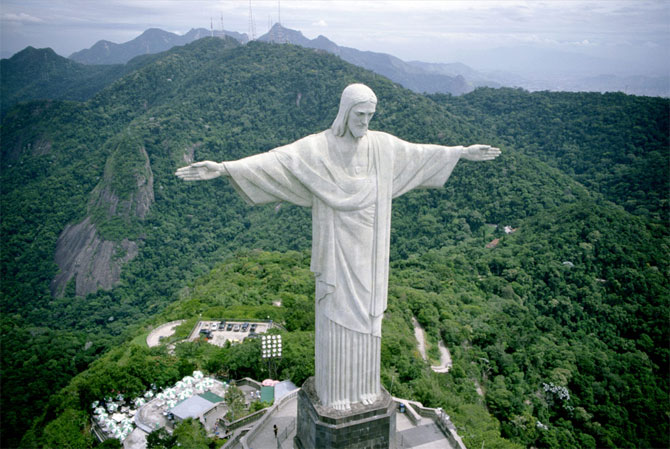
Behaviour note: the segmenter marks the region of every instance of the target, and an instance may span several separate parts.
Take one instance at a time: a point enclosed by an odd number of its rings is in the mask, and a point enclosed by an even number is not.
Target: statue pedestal
[[[389,393],[382,388],[382,397],[368,407],[358,403],[353,405],[350,411],[339,411],[320,405],[314,387],[314,378],[310,377],[303,385],[298,395],[297,418],[297,432],[294,441],[295,447],[301,449],[324,449],[328,448],[345,449],[395,449],[396,420],[395,413],[396,406]]]

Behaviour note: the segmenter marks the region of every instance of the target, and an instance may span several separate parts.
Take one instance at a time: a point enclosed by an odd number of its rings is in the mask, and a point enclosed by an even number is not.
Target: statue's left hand
[[[210,161],[204,161],[200,162],[197,162],[186,167],[183,167],[177,170],[175,174],[180,178],[186,181],[193,181],[213,179],[220,176],[224,176],[228,175],[227,171],[224,164]]]
[[[464,148],[462,156],[464,159],[472,161],[483,161],[492,160],[496,158],[501,154],[501,149],[493,147],[489,145],[476,144]]]

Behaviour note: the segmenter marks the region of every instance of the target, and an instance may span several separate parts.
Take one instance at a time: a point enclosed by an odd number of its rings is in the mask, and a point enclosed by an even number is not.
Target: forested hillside
[[[621,93],[574,93],[540,92],[530,93],[517,89],[492,89],[482,88],[468,96],[456,97],[437,95],[431,97],[448,108],[451,112],[479,125],[485,131],[484,138],[493,139],[503,145],[511,145],[518,150],[555,166],[592,190],[603,193],[606,198],[625,207],[629,212],[665,222],[670,218],[668,162],[668,150],[670,146],[670,103],[665,98],[627,96]]]
[[[0,60],[0,76],[2,80],[0,91],[2,101],[0,112],[0,118],[16,103],[39,99],[51,99],[84,101],[115,80],[137,68],[137,64],[87,66],[59,56],[51,48],[41,49],[28,47],[10,58]],[[145,59],[141,57],[138,62]]]
[[[288,205],[248,208],[225,180],[186,185],[174,176],[175,169],[197,159],[234,159],[267,150],[328,127],[335,116],[341,90],[351,82],[365,82],[376,92],[380,102],[372,126],[408,140],[453,145],[481,142],[500,145],[504,154],[492,164],[459,163],[445,188],[413,192],[393,202],[391,302],[384,327],[383,382],[394,393],[446,408],[469,446],[604,447],[667,446],[668,380],[668,235],[667,210],[668,101],[619,95],[530,93],[510,90],[478,90],[461,98],[420,96],[330,55],[289,45],[251,43],[241,47],[220,39],[206,39],[156,55],[85,102],[39,101],[17,105],[4,116],[1,129],[2,293],[2,447],[15,447],[30,426],[22,446],[48,446],[76,434],[78,448],[93,444],[81,431],[90,402],[114,388],[133,391],[154,382],[165,383],[194,366],[230,377],[259,373],[253,343],[219,351],[203,345],[180,344],[177,357],[136,345],[146,328],[174,318],[268,316],[284,322],[288,330],[283,375],[299,383],[310,373],[312,336],[310,314],[312,281],[307,269],[311,234],[310,211]],[[67,236],[65,228],[86,222],[91,241],[106,242],[121,273],[111,286],[78,297],[79,279],[75,275],[55,297],[49,287],[62,269],[54,256]],[[443,338],[454,354],[455,367],[449,374],[436,376],[417,360],[409,326],[414,313],[433,340]],[[136,201],[151,185],[152,201]],[[269,306],[277,295],[284,301],[281,309]],[[512,235],[502,233],[506,224],[519,229]],[[500,238],[497,248],[484,248],[494,238]],[[476,395],[475,381],[481,385],[484,397]]]

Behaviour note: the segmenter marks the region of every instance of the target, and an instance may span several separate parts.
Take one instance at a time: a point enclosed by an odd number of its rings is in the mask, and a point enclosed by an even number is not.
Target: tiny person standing
[[[276,424],[273,427],[275,438],[277,438],[278,430],[278,428]]]

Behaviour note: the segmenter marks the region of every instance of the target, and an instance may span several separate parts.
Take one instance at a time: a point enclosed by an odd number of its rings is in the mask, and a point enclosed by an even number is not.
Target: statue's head
[[[354,137],[359,138],[366,134],[370,119],[376,110],[377,98],[373,91],[368,87],[362,84],[351,84],[344,89],[341,98],[338,114],[331,127],[333,133],[337,136],[344,136],[348,129]]]

